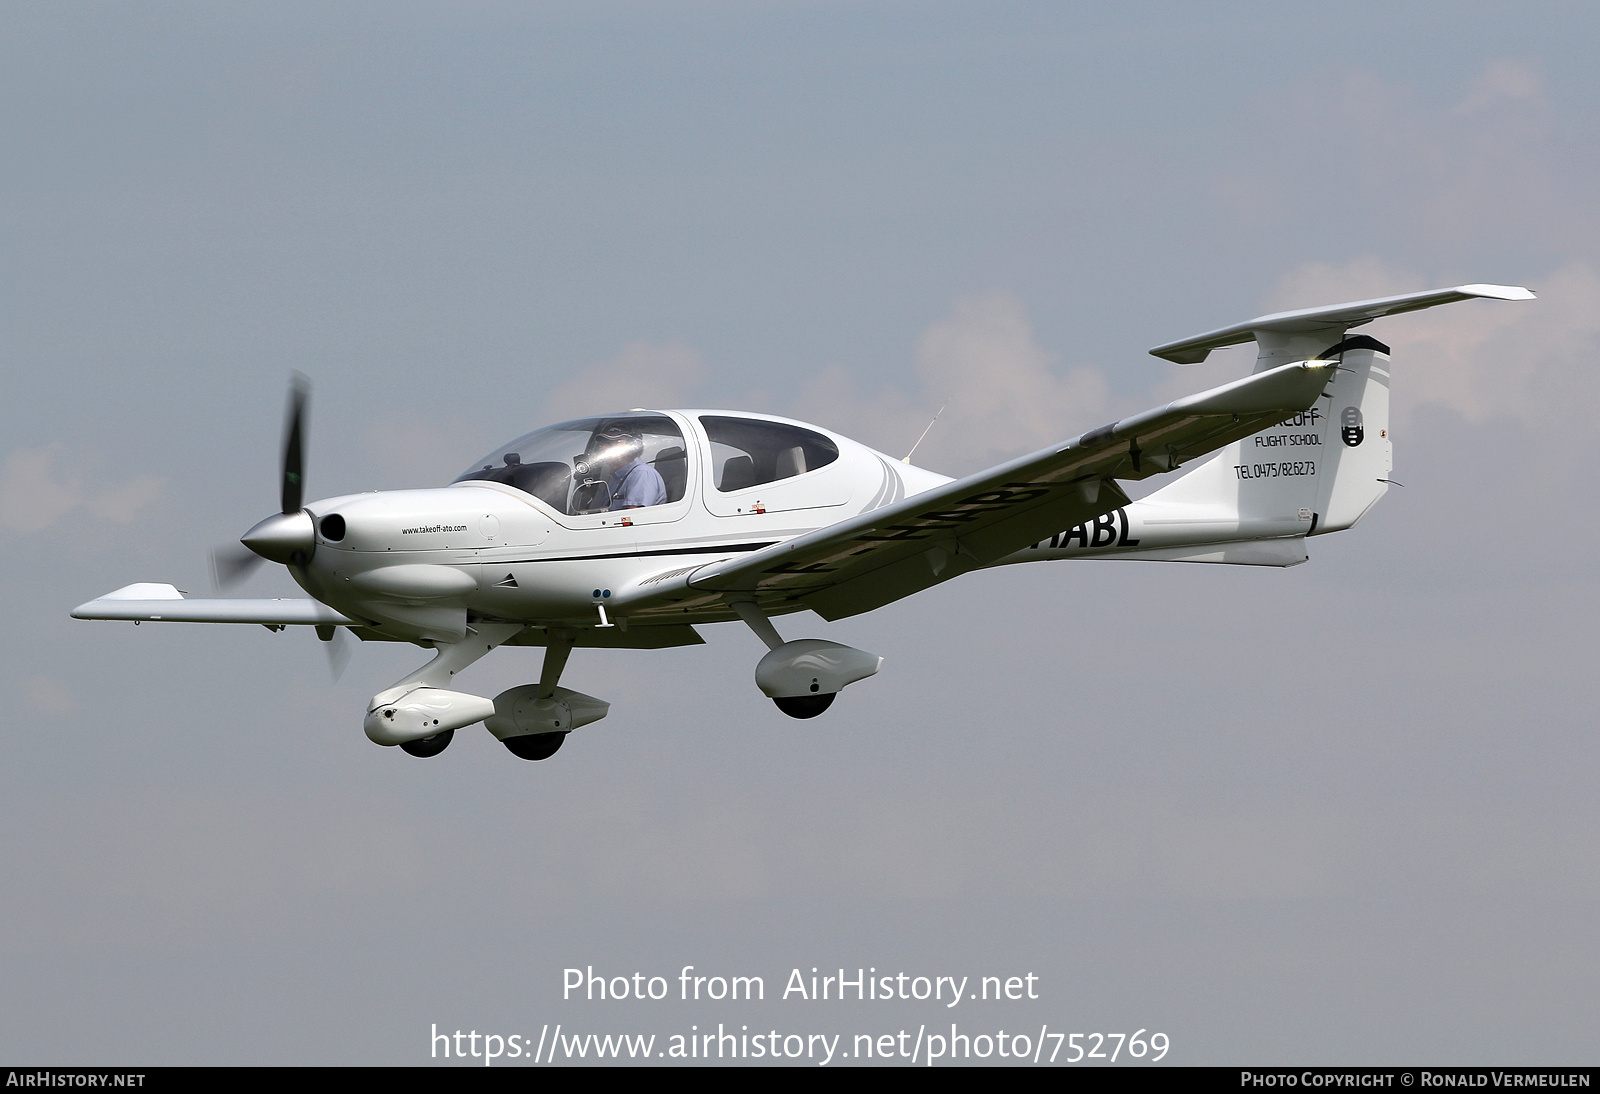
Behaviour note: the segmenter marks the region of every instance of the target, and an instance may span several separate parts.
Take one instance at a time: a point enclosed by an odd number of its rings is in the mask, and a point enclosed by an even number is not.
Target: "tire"
[[[815,717],[827,710],[834,700],[837,693],[786,697],[774,697],[773,701],[780,711],[791,717],[798,719],[807,719]]]
[[[534,761],[546,759],[555,754],[561,747],[568,734],[564,732],[551,732],[538,734],[529,734],[505,738],[502,742],[513,754],[526,760]]]
[[[399,747],[408,754],[415,757],[426,758],[433,757],[444,751],[453,738],[454,729],[441,732],[425,738],[402,742]]]

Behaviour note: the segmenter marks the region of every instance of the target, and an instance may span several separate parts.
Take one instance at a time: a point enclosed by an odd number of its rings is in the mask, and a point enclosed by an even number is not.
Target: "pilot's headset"
[[[590,439],[588,455],[590,464],[598,463],[614,471],[620,469],[642,454],[644,446],[642,433],[637,427],[625,422],[610,422],[601,426]]]

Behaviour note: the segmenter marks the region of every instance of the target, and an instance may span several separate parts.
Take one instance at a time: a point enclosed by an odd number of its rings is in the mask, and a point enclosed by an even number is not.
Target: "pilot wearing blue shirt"
[[[668,499],[664,481],[656,468],[642,461],[643,437],[637,430],[623,423],[615,423],[602,431],[610,450],[608,454],[617,466],[610,479],[611,499],[610,507],[612,511],[664,504]]]

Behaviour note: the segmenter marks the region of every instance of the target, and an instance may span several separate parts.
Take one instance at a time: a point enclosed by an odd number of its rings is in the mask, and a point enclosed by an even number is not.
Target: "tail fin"
[[[1323,354],[1324,359],[1337,357],[1341,366],[1324,391],[1329,416],[1323,431],[1312,525],[1307,535],[1345,530],[1353,526],[1387,491],[1392,465],[1392,443],[1389,432],[1390,384],[1390,349],[1370,336],[1350,337]]]
[[[1351,528],[1386,492],[1392,465],[1392,444],[1389,434],[1390,349],[1373,338],[1356,335],[1312,355],[1319,360],[1339,360],[1339,368],[1314,407],[1221,450],[1215,458],[1140,502],[1140,515],[1159,522],[1158,509],[1173,510],[1166,519],[1236,523],[1240,538],[1319,534]]]
[[[1382,316],[1474,298],[1533,299],[1534,293],[1521,287],[1473,285],[1278,314],[1153,349],[1152,354],[1180,363],[1199,363],[1212,349],[1253,340],[1259,345],[1256,372],[1299,359],[1337,360],[1340,366],[1313,408],[1223,449],[1212,459],[1131,507],[1127,518],[1139,528],[1123,539],[1137,539],[1146,549],[1112,556],[1201,561],[1257,561],[1251,552],[1196,552],[1186,549],[1197,544],[1262,541],[1340,531],[1351,527],[1386,493],[1393,461],[1389,426],[1390,350],[1385,344],[1365,335],[1346,337],[1347,330]],[[1286,561],[1266,563],[1280,565],[1303,559],[1303,553],[1280,553]]]

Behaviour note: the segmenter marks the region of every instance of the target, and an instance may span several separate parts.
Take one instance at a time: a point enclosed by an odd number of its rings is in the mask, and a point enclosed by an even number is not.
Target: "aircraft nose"
[[[275,514],[259,522],[241,537],[241,542],[252,551],[264,558],[280,563],[302,565],[309,560],[315,548],[315,531],[311,515],[303,509],[293,513]]]

